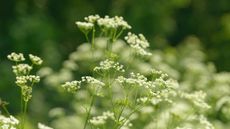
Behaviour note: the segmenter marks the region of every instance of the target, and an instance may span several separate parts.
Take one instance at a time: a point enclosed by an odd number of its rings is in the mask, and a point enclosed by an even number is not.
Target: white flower
[[[28,102],[32,97],[32,87],[28,86],[23,86],[22,88],[21,86],[22,94],[23,98],[25,102]]]
[[[91,15],[89,16],[84,18],[85,20],[86,21],[90,23],[94,23],[101,17],[98,15]]]
[[[120,72],[125,72],[124,68],[123,67],[125,66],[121,65],[117,62],[112,61],[112,60],[107,59],[105,60],[100,62],[100,66],[95,67],[94,70],[95,71],[106,71],[112,69],[113,69]]]
[[[40,65],[44,62],[43,61],[40,57],[30,54],[29,53],[29,57],[32,63],[36,65]]]
[[[30,82],[31,84],[38,83],[40,81],[40,77],[38,76],[32,75],[29,75],[25,76],[17,76],[16,78],[16,82],[15,82],[18,86],[22,86],[29,85],[26,83]]]
[[[82,82],[84,82],[95,85],[95,84],[98,85],[102,86],[106,85],[102,82],[90,76],[85,76],[83,77],[82,78]]]
[[[206,109],[211,107],[204,101],[204,100],[206,96],[206,95],[207,94],[202,91],[197,91],[195,92],[190,94],[188,93],[183,92],[179,92],[180,97],[183,98],[187,99],[194,103],[194,105],[198,106],[199,107],[204,108]]]
[[[52,128],[47,126],[41,123],[38,123],[38,129],[54,129]]]
[[[61,86],[66,90],[68,91],[66,92],[74,92],[78,90],[79,88],[80,90],[81,81],[73,81],[69,82],[64,82],[66,83]]]
[[[25,60],[24,55],[22,53],[18,53],[18,54],[14,52],[7,56],[7,57],[9,60],[17,62],[20,62]]]
[[[97,21],[98,25],[101,27],[103,27],[107,29],[116,29],[120,27],[123,29],[131,29],[131,28],[130,24],[129,26],[127,22],[123,20],[123,17],[120,17],[116,16],[111,18],[108,16],[103,17],[105,18],[99,18]]]
[[[94,25],[93,23],[83,22],[78,22],[80,21],[76,22],[76,24],[81,31],[86,34],[91,30],[93,29]]]
[[[25,75],[29,73],[32,69],[32,67],[27,64],[19,64],[17,65],[13,66],[12,65],[13,71],[16,75],[16,76],[21,75]]]
[[[15,117],[11,116],[7,117],[0,115],[0,125],[1,129],[16,129],[17,125],[18,127],[19,122]]]
[[[205,129],[215,129],[213,125],[202,115],[200,115],[199,118],[200,123],[205,126]]]
[[[138,36],[129,32],[127,36],[126,35],[125,39],[130,46],[134,49],[135,49],[136,53],[141,55],[146,56],[152,55],[151,53],[146,51],[145,49],[150,46],[149,45],[149,44],[145,37],[144,38],[143,34],[139,34]]]
[[[114,120],[115,118],[114,113],[113,113],[109,111],[105,112],[102,112],[104,113],[100,116],[94,117],[88,121],[92,124],[92,125],[97,126],[105,124],[107,119],[111,119]]]

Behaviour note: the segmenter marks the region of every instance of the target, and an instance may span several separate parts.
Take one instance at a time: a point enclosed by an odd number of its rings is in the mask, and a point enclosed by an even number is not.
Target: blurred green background
[[[6,60],[6,55],[13,51],[17,52],[21,52],[26,54],[31,53],[41,56],[45,61],[43,66],[49,66],[57,70],[59,69],[63,60],[67,59],[69,53],[75,50],[77,46],[85,41],[84,37],[75,25],[75,21],[82,20],[86,16],[93,14],[98,14],[101,16],[108,15],[113,16],[118,15],[123,16],[126,21],[133,27],[132,31],[136,33],[143,33],[150,42],[152,49],[163,49],[169,46],[177,46],[187,37],[193,35],[200,39],[208,60],[214,62],[218,71],[230,71],[230,0],[140,0],[66,0],[62,1],[52,0],[1,0],[0,3],[0,86],[0,97],[10,102],[10,111],[17,113],[20,109],[15,105],[20,105],[14,95],[17,93],[19,97],[18,89],[15,88],[13,72],[12,74],[10,62]],[[44,110],[48,110],[51,106],[60,105],[60,100],[49,100],[49,96],[43,98],[48,100],[46,107],[39,106]],[[37,92],[42,96],[45,94],[55,97],[55,93],[49,94],[50,89],[46,88],[37,88],[43,93]],[[41,117],[46,115],[46,111],[44,113]],[[53,102],[48,104],[49,101]]]
[[[79,30],[75,27],[75,20],[83,20],[83,17],[93,14],[98,14],[102,16],[107,15],[119,15],[124,17],[133,27],[133,31],[137,33],[143,33],[150,40],[152,49],[165,47],[167,45],[178,45],[186,36],[193,35],[197,36],[201,41],[208,55],[208,59],[215,62],[219,71],[230,70],[230,65],[229,61],[230,53],[230,0],[221,0],[217,1],[213,0],[140,0],[133,1],[123,0],[67,0],[63,1],[49,0],[2,0],[0,4],[0,40],[1,60],[5,60],[5,55],[13,51],[27,53],[33,53],[38,54],[46,59],[46,64],[51,65],[54,67],[70,52],[74,50],[76,46],[84,41],[83,37]],[[53,61],[53,57],[58,57]]]

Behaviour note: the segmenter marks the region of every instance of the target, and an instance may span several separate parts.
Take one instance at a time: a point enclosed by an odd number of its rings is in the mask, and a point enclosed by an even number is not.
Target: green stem
[[[23,115],[22,124],[22,129],[24,129],[25,121],[26,114],[27,112],[27,106],[28,102],[26,101],[24,101]]]
[[[115,38],[116,40],[119,36],[120,38],[120,35],[123,33],[124,29],[122,29],[117,35]]]
[[[95,28],[93,27],[92,37],[91,42],[92,40],[92,50],[94,50],[95,46]]]
[[[5,105],[2,105],[3,110],[6,112],[7,116],[10,116],[10,114]]]
[[[24,106],[23,101],[24,103],[23,99],[22,90],[21,88],[21,103],[20,101],[21,105],[21,114],[23,114],[24,110]],[[24,119],[22,115],[21,118],[21,122],[20,126],[21,124],[21,129],[23,129],[23,125],[24,121],[23,123]]]
[[[123,125],[131,116],[132,115],[137,111],[143,107],[141,106],[137,107],[131,112],[131,113],[127,115],[126,120],[125,119],[122,123],[117,129],[120,129]]]
[[[86,118],[83,129],[87,129],[86,128],[88,121],[88,120],[90,116],[91,111],[94,101],[94,95],[92,95],[92,96],[89,109],[88,109]]]
[[[90,42],[88,36],[88,34],[84,33],[86,39],[89,44]]]

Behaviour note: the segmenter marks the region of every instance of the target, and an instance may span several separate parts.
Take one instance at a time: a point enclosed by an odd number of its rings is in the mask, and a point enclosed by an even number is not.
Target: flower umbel
[[[22,53],[18,53],[18,54],[14,52],[7,56],[8,59],[15,62],[21,62],[25,60],[24,55]]]
[[[149,47],[149,43],[148,42],[144,36],[143,34],[136,35],[130,32],[129,32],[127,36],[126,35],[125,39],[130,46],[135,49],[136,53],[144,56],[148,56],[152,54],[151,53],[146,51],[145,49],[148,47]]]
[[[29,57],[32,63],[36,65],[40,65],[44,62],[43,61],[40,57],[30,54],[29,53]]]

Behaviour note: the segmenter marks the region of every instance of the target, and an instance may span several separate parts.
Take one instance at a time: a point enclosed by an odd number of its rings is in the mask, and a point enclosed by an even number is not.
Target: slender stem
[[[83,129],[87,129],[86,128],[88,121],[88,120],[90,116],[91,111],[94,101],[94,95],[92,95],[92,96],[89,109],[88,109],[86,118]]]
[[[122,29],[117,35],[115,38],[116,39],[123,33],[124,29]]]
[[[88,36],[88,34],[86,33],[84,33],[86,39],[89,44],[90,42]]]
[[[26,101],[24,101],[23,115],[22,124],[22,129],[24,129],[25,121],[26,114],[27,112],[27,106],[28,102]]]
[[[120,129],[122,126],[131,116],[133,114],[137,111],[142,108],[142,106],[138,106],[140,107],[136,107],[130,114],[129,113],[123,122],[122,123],[117,129]]]
[[[21,91],[21,113],[23,116],[24,108],[24,103],[23,102],[25,101],[23,101],[22,88]],[[21,116],[21,122],[20,126],[21,124],[21,129],[23,129],[24,118],[25,117]]]
[[[10,116],[10,114],[8,110],[5,105],[2,105],[3,110],[6,112],[7,116]]]
[[[92,37],[91,42],[92,40],[92,50],[94,50],[95,46],[95,28],[93,27]]]

